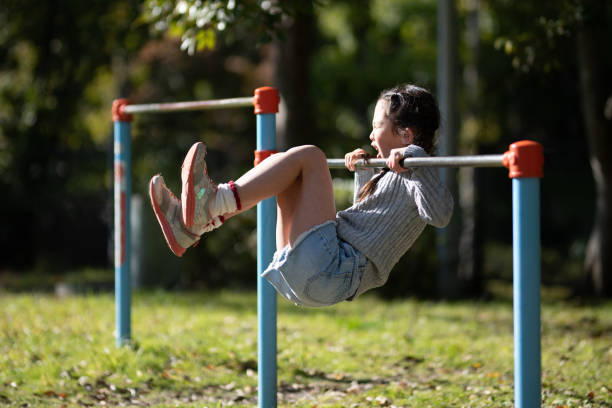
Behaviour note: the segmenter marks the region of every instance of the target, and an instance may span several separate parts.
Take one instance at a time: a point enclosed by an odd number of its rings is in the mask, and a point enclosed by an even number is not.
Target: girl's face
[[[387,158],[391,150],[392,149],[406,146],[409,144],[408,140],[410,131],[407,128],[407,132],[403,135],[398,134],[400,133],[394,131],[393,126],[391,122],[385,113],[387,108],[388,101],[382,100],[382,99],[377,102],[373,118],[372,125],[373,129],[369,137],[371,141],[371,146],[376,149],[378,158]]]

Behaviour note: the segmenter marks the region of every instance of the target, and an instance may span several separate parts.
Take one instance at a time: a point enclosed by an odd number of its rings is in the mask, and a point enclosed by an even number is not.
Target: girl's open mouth
[[[373,144],[371,144],[371,145],[377,153],[376,156],[378,158],[382,158],[382,156],[377,146]]]

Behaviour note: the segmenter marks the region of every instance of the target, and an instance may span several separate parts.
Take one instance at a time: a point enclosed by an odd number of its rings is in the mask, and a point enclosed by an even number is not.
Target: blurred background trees
[[[139,3],[134,1],[57,1],[43,2],[6,0],[0,6],[0,189],[2,193],[2,226],[0,230],[1,263],[3,269],[27,269],[35,267],[54,270],[81,264],[106,264],[108,221],[113,217],[108,211],[108,185],[107,159],[109,143],[107,101],[115,96],[113,61],[115,56],[134,52],[145,43],[146,30],[134,26],[133,21],[139,16]]]
[[[111,269],[112,187],[112,142],[110,106],[115,97],[127,97],[135,103],[249,96],[257,86],[277,85],[283,98],[279,120],[279,148],[311,142],[322,147],[329,157],[342,157],[347,150],[367,146],[372,109],[379,92],[398,83],[413,82],[436,91],[436,0],[281,1],[94,1],[85,3],[72,0],[39,2],[6,0],[0,6],[0,188],[1,192],[0,273],[35,271],[58,274],[88,266]],[[532,139],[544,144],[546,160],[542,191],[543,281],[608,296],[612,293],[610,255],[610,151],[612,108],[610,77],[612,58],[604,48],[612,37],[610,7],[602,0],[548,2],[469,0],[457,2],[459,153],[501,153],[515,140]],[[253,113],[243,110],[136,116],[133,128],[133,190],[137,198],[133,205],[142,212],[140,234],[136,238],[143,256],[141,267],[152,282],[170,287],[255,285],[255,214],[244,214],[209,236],[179,261],[166,249],[148,205],[145,186],[153,173],[162,172],[172,190],[179,192],[179,169],[184,153],[194,141],[203,140],[209,145],[209,168],[214,179],[236,178],[250,166],[255,145]],[[458,271],[477,271],[479,294],[493,281],[511,279],[511,217],[510,184],[503,169],[476,170],[458,177],[474,179],[474,191],[461,190],[456,200],[471,211],[462,211],[462,227],[471,229],[468,249],[463,246]],[[435,295],[436,233],[429,228],[391,275],[392,283],[377,291],[384,296]],[[349,205],[341,193],[337,206]],[[341,170],[333,176],[351,177]]]

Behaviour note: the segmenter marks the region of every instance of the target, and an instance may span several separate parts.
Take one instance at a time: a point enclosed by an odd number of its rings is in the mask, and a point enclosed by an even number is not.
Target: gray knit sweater
[[[423,167],[398,174],[389,170],[378,182],[375,192],[365,199],[345,210],[338,212],[336,217],[338,236],[351,244],[368,258],[369,262],[363,275],[355,297],[370,289],[381,286],[386,282],[393,267],[409,249],[428,224],[441,228],[448,224],[453,211],[453,198],[440,180],[435,169]],[[374,174],[374,169],[358,169],[356,172],[357,184],[361,188]],[[404,157],[422,157],[428,155],[420,146],[411,145],[406,148]]]

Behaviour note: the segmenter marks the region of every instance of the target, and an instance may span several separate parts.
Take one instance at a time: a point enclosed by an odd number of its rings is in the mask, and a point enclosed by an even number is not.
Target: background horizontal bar
[[[124,106],[124,112],[128,114],[141,113],[157,113],[183,111],[189,111],[215,109],[235,108],[244,107],[253,107],[253,97],[240,97],[238,98],[233,98],[213,100],[166,103],[140,104],[128,105]]]
[[[417,167],[502,167],[503,154],[495,155],[452,156],[434,157],[405,158],[404,162],[404,168]],[[375,167],[380,168],[385,167],[385,159],[371,159],[367,161],[361,159],[356,165],[356,167]],[[345,168],[345,163],[344,159],[326,159],[330,169]]]

